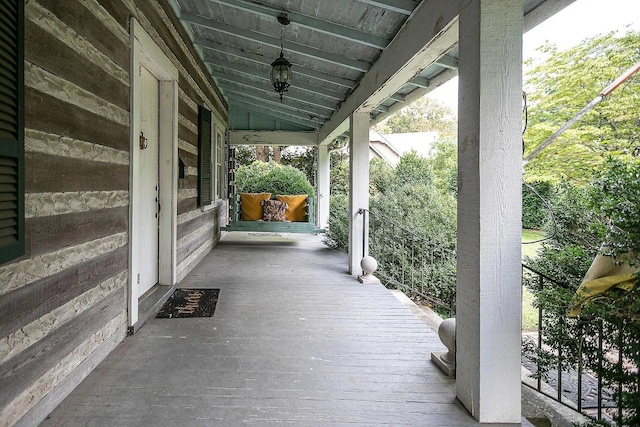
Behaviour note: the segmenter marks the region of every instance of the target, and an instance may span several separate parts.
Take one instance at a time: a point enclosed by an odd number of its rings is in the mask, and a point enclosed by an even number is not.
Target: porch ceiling
[[[208,0],[168,0],[182,23],[230,106],[230,129],[236,131],[249,130],[320,131],[320,139],[329,139],[340,134],[344,128],[345,108],[352,111],[366,106],[374,123],[381,120],[457,75],[458,48],[456,31],[453,42],[428,55],[426,59],[415,64],[391,85],[389,90],[353,97],[354,93],[370,70],[377,75],[376,62],[393,59],[406,43],[391,43],[409,19],[421,10],[422,17],[427,16],[431,8],[459,8],[462,1],[424,0]],[[269,78],[271,62],[279,56],[281,27],[276,18],[283,13],[287,14],[292,23],[284,28],[284,55],[293,65],[293,82],[282,103],[272,88]],[[575,0],[524,0],[525,29],[530,29]],[[376,83],[378,79],[372,77],[366,84]]]

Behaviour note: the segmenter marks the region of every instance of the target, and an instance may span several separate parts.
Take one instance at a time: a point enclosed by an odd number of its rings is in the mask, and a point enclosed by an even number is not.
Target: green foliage
[[[348,195],[349,189],[349,167],[348,154],[344,152],[335,152],[330,154],[330,192],[331,196],[336,195]]]
[[[284,166],[272,161],[267,163],[259,161],[255,161],[251,165],[239,167],[236,174],[236,183],[238,192],[247,192],[252,193],[265,192],[269,192],[273,194],[307,194],[314,197],[314,189],[307,179],[304,173],[291,166]]]
[[[637,250],[639,226],[637,215],[640,207],[640,191],[639,184],[640,160],[609,159],[605,160],[603,169],[596,173],[589,186],[581,187],[565,182],[555,187],[551,200],[557,223],[557,230],[552,239],[544,243],[538,257],[526,261],[537,270],[559,282],[561,285],[547,285],[541,290],[537,280],[525,273],[525,284],[536,296],[536,305],[543,308],[544,348],[537,351],[532,343],[524,346],[536,354],[541,364],[540,375],[544,377],[547,371],[561,363],[566,368],[575,368],[581,362],[587,371],[595,372],[602,379],[604,387],[613,391],[613,397],[623,409],[612,416],[619,425],[640,425],[640,393],[636,368],[640,363],[640,286],[636,286],[631,292],[612,288],[583,305],[579,318],[569,318],[566,313],[575,301],[575,292],[602,243],[611,243],[611,255],[618,256]],[[597,336],[603,336],[603,348],[599,347]],[[618,364],[617,356],[622,348],[622,363]]]
[[[246,166],[252,163],[257,160],[254,146],[239,145],[234,147],[235,149],[235,158],[237,162],[238,166]]]
[[[457,144],[455,139],[451,138],[444,138],[437,141],[433,144],[434,153],[432,159],[432,166],[434,175],[435,185],[440,193],[448,193],[452,195],[457,195],[457,181],[458,177],[457,158]]]
[[[548,199],[551,194],[552,187],[551,183],[542,181],[537,181],[523,184],[522,195],[522,224],[523,228],[534,229],[538,229],[543,227],[549,217],[549,212],[543,201]],[[530,185],[533,189],[529,188]]]
[[[282,149],[280,164],[291,166],[303,172],[311,184],[314,185],[316,181],[316,162],[317,148],[313,147],[287,147]]]
[[[601,218],[606,218],[606,223],[601,223],[597,230],[609,245],[608,253],[615,257],[626,255],[630,251],[637,255],[631,260],[634,265],[640,265],[640,215],[640,159],[625,160],[611,157],[606,160],[604,169],[597,172],[594,178],[590,194],[590,205],[598,213]]]
[[[337,194],[330,197],[330,209],[329,226],[325,234],[323,241],[327,246],[333,249],[348,250],[349,222],[349,202],[347,194]]]
[[[543,142],[566,122],[573,117],[614,80],[640,59],[640,33],[631,31],[621,35],[614,32],[585,40],[580,44],[563,52],[552,45],[546,45],[540,49],[549,56],[541,63],[528,62],[525,90],[528,94],[529,114],[529,125],[524,137],[527,153]],[[640,76],[636,75],[612,93],[527,164],[525,169],[527,181],[557,181],[567,178],[584,184],[589,181],[593,172],[601,167],[606,153],[620,155],[636,155],[640,136],[637,129],[640,112]]]
[[[391,190],[394,184],[394,178],[395,174],[393,169],[387,162],[380,158],[373,158],[370,162],[370,194],[375,196],[380,193],[386,193]]]
[[[602,242],[599,236],[593,233],[593,225],[598,221],[596,216],[589,207],[588,188],[574,185],[566,180],[553,187],[553,193],[548,195],[548,201],[553,212],[555,223],[549,222],[545,225],[545,233],[553,238],[543,242],[538,256],[535,260],[527,259],[526,263],[548,276],[562,283],[567,283],[574,291],[578,286],[596,254],[598,248]]]
[[[401,157],[399,164],[395,168],[394,180],[397,186],[402,185],[411,185],[415,184],[433,187],[434,181],[433,166],[431,161],[419,155],[414,150]]]
[[[456,202],[454,197],[450,195],[443,195],[436,192],[433,187],[426,184],[418,184],[414,183],[395,187],[392,191],[372,198],[370,202],[371,210],[408,229],[417,235],[427,239],[433,244],[450,249],[455,248],[456,230]]]
[[[455,258],[452,253],[441,248],[452,249],[455,245],[456,213],[455,193],[451,191],[450,177],[455,169],[455,163],[448,161],[445,157],[455,150],[455,144],[450,142],[442,145],[446,149],[427,159],[414,153],[404,155],[395,170],[379,159],[373,159],[370,163],[370,207],[372,214],[370,218],[370,253],[377,258],[380,266],[378,272],[387,284],[395,284],[404,288],[411,288],[449,305],[453,304],[455,293]],[[329,247],[346,249],[348,245],[348,231],[349,217],[347,193],[340,193],[332,188],[331,211],[325,242]],[[437,183],[444,183],[440,191]]]
[[[455,114],[450,108],[434,100],[427,97],[422,97],[388,118],[384,120],[377,125],[377,130],[381,133],[387,134],[392,133],[424,132],[429,131],[438,131],[443,136],[450,136],[455,135],[457,128],[457,123]]]

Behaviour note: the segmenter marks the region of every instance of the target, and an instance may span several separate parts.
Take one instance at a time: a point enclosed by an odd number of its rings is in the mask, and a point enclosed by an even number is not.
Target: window
[[[23,255],[25,250],[24,223],[24,0],[0,0],[0,81],[0,264],[4,263]]]
[[[224,167],[225,158],[224,157],[224,131],[221,126],[217,125],[216,128],[215,159],[216,181],[216,199],[220,199],[224,197],[224,186],[225,182]]]

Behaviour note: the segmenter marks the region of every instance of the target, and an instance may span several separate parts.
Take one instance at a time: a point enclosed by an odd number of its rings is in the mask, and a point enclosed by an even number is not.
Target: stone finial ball
[[[441,341],[447,348],[449,351],[454,352],[456,351],[456,318],[449,318],[442,321],[438,329],[438,334]]]
[[[371,256],[364,256],[361,262],[361,267],[366,275],[369,275],[376,271],[378,267],[378,263],[377,263],[376,259]]]

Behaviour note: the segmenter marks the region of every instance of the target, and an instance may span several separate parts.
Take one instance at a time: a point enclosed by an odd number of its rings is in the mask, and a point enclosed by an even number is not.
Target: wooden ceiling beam
[[[332,22],[295,12],[285,11],[269,6],[246,0],[209,0],[209,1],[263,16],[276,18],[285,13],[291,21],[291,25],[305,28],[353,42],[380,49],[384,49],[390,41],[385,38],[377,36],[373,34]],[[279,25],[274,18],[274,26]]]
[[[199,15],[183,12],[180,18],[182,22],[193,25],[200,26],[204,28],[265,45],[280,49],[281,40],[278,38],[247,29],[240,28]],[[285,40],[284,44],[286,52],[309,57],[315,60],[319,60],[323,61],[362,72],[366,72],[370,67],[369,63],[329,52],[294,42]]]
[[[358,0],[358,1],[387,10],[406,15],[410,15],[419,3],[413,0]]]

